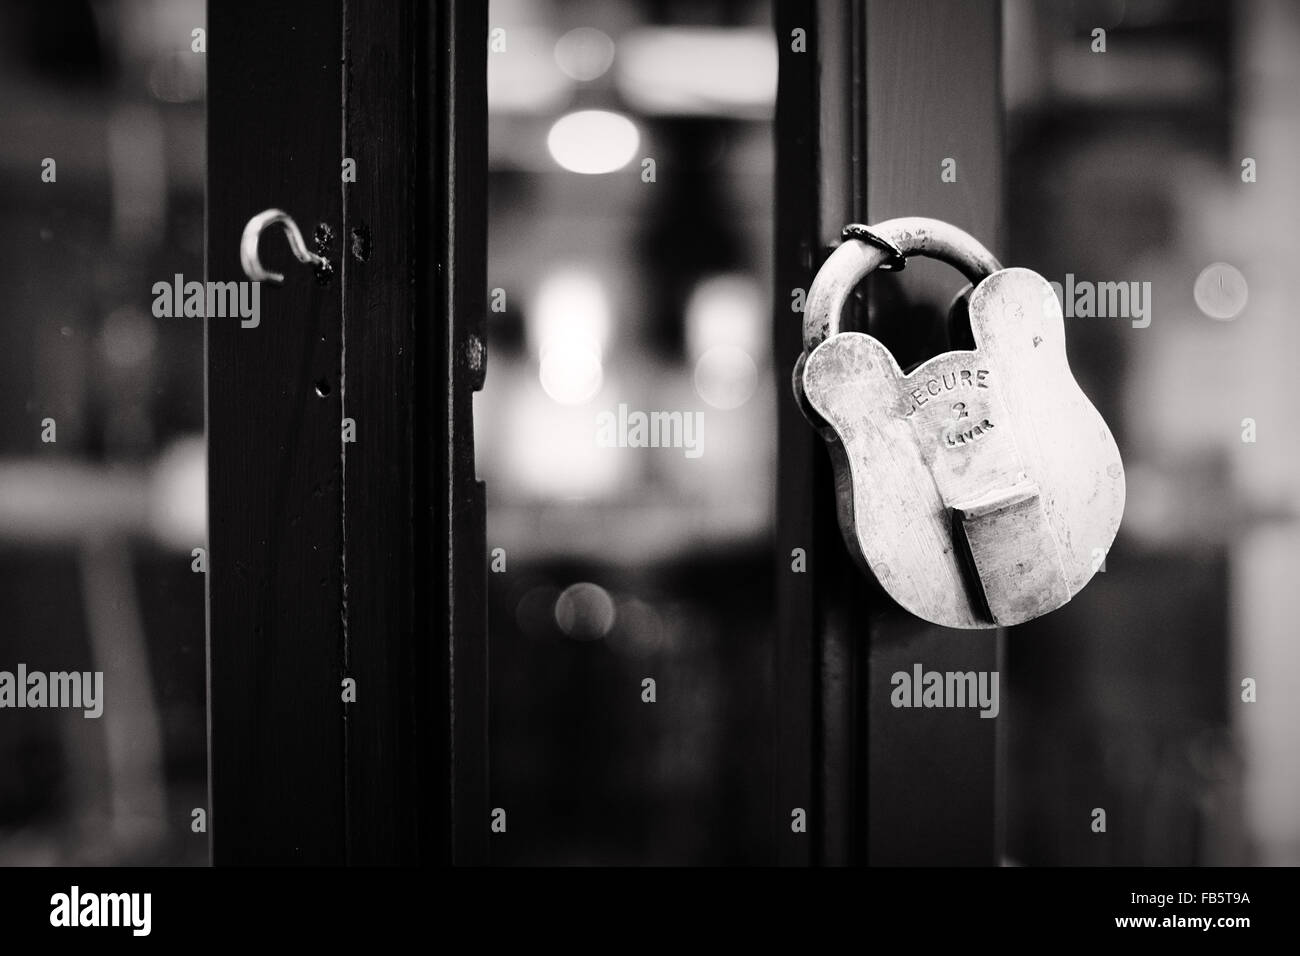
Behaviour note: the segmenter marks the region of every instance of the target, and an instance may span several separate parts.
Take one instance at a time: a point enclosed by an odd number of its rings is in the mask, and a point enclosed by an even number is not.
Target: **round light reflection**
[[[1207,316],[1220,321],[1229,321],[1235,319],[1245,307],[1248,297],[1248,287],[1245,277],[1236,267],[1224,262],[1216,262],[1206,267],[1199,275],[1194,284],[1194,298],[1198,307]]]
[[[732,410],[746,403],[754,393],[757,380],[757,369],[751,357],[742,349],[732,346],[718,346],[708,350],[699,358],[694,371],[694,382],[697,393],[709,405],[720,410]]]
[[[539,378],[542,386],[547,395],[560,404],[575,405],[587,402],[599,392],[603,381],[603,369],[600,357],[595,349],[578,344],[567,343],[550,349],[540,358]]]
[[[614,61],[615,47],[611,38],[601,30],[587,27],[580,27],[569,31],[558,40],[555,46],[555,59],[561,70],[572,79],[584,82],[593,80],[606,73]]]
[[[591,175],[613,172],[627,165],[636,153],[640,138],[636,125],[626,117],[616,113],[600,110],[585,110],[568,114],[555,122],[548,135],[547,144],[551,155],[560,166],[569,171]]]
[[[615,606],[610,594],[603,588],[591,582],[579,582],[565,589],[555,603],[555,620],[560,629],[571,638],[584,641],[597,640],[609,633],[615,621]]]

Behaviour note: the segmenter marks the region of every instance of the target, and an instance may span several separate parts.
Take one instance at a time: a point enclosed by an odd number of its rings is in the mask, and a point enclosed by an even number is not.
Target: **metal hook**
[[[252,217],[243,230],[240,245],[240,258],[242,267],[248,277],[255,281],[268,281],[278,285],[284,281],[284,274],[266,270],[261,264],[258,255],[258,245],[261,233],[271,225],[278,224],[282,226],[293,255],[302,263],[315,265],[319,269],[327,271],[331,269],[329,260],[308,250],[298,226],[288,214],[278,209],[268,209]]]

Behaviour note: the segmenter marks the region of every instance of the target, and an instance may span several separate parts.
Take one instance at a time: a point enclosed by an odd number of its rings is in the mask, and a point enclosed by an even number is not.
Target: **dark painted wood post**
[[[778,495],[777,773],[774,810],[778,859],[788,863],[993,864],[1001,857],[1000,723],[963,710],[895,710],[890,704],[890,674],[921,662],[927,670],[1000,670],[1003,633],[948,630],[911,618],[869,588],[849,558],[835,522],[833,484],[826,453],[787,392],[782,395]],[[810,5],[777,1],[776,18],[780,63],[776,127],[777,181],[775,340],[777,367],[790,370],[799,352],[799,314],[790,313],[792,289],[805,289],[847,221],[873,222],[906,214],[946,219],[975,235],[997,254],[1002,245],[1000,6],[992,1],[959,5],[941,0],[826,0]],[[868,279],[871,319],[857,324],[882,338],[905,364],[942,351],[941,316],[963,280],[938,263],[913,261],[902,275]],[[808,810],[808,834],[792,833],[789,814],[795,806]],[[807,549],[808,572],[791,572],[791,549]],[[956,160],[956,182],[941,181],[942,160]],[[806,30],[807,53],[792,50],[794,29]]]
[[[784,865],[807,865],[814,860],[813,834],[796,832],[792,817],[799,809],[810,815],[816,811],[815,769],[819,761],[814,713],[818,692],[814,638],[820,625],[818,602],[821,546],[827,534],[825,508],[818,507],[819,493],[831,479],[828,460],[793,400],[786,373],[802,350],[801,314],[793,309],[797,296],[806,293],[822,249],[819,237],[819,97],[817,63],[819,33],[816,5],[777,0],[774,17],[779,75],[775,119],[775,153],[776,197],[773,340],[779,390],[776,556],[777,639],[774,653],[775,719],[773,812],[775,857]],[[808,558],[805,572],[792,571],[799,550]]]
[[[208,320],[209,564],[211,831],[215,863],[345,863],[482,862],[487,838],[485,560],[483,490],[474,477],[471,394],[482,384],[486,241],[486,10],[475,2],[364,4],[343,0],[297,1],[269,8],[220,3],[209,11],[209,103],[208,278],[243,281],[237,249],[246,219],[269,206],[285,209],[334,266],[325,280],[290,258],[278,230],[263,236],[262,260],[287,276],[283,286],[263,285],[258,328],[220,319]],[[343,680],[356,681],[356,702],[343,700]],[[344,159],[355,160],[355,182],[343,176]]]

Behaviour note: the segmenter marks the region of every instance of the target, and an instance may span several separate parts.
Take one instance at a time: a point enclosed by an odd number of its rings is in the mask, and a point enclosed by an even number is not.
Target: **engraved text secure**
[[[1118,529],[1126,493],[1120,453],[1106,423],[1075,382],[1067,362],[1062,309],[1049,283],[1028,268],[1001,268],[989,252],[962,230],[936,219],[900,218],[867,227],[853,226],[819,271],[806,298],[803,354],[795,370],[795,390],[802,408],[829,444],[835,470],[841,530],[851,551],[891,597],[915,616],[949,627],[976,628],[1022,623],[1064,605],[1083,587],[1101,565]],[[914,253],[954,264],[974,285],[968,308],[975,349],[944,352],[904,374],[887,348],[868,334],[839,330],[840,313],[856,285],[876,267],[900,267]]]

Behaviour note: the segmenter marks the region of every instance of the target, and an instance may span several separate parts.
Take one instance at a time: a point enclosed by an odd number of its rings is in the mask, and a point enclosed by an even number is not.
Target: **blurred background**
[[[1286,2],[1113,2],[1005,5],[1004,85],[1007,98],[1009,261],[1036,269],[1050,280],[1150,281],[1152,306],[1148,328],[1120,318],[1067,318],[1068,348],[1076,376],[1114,430],[1124,456],[1128,495],[1123,525],[1102,574],[1064,610],[1011,632],[1008,653],[1011,695],[1008,853],[1024,863],[1169,864],[1300,864],[1300,608],[1292,582],[1300,568],[1300,428],[1284,394],[1300,349],[1295,313],[1297,236],[1288,223],[1300,205],[1295,179],[1283,170],[1300,143],[1300,8]],[[1107,841],[1074,824],[1095,806],[1111,807]],[[1243,702],[1243,679],[1257,681],[1257,702]],[[1097,28],[1106,30],[1106,53],[1091,52]]]
[[[799,321],[772,295],[776,47],[768,1],[493,0],[489,44],[489,366],[475,409],[478,469],[488,489],[492,804],[510,808],[510,831],[491,843],[497,863],[763,863],[771,860],[776,414],[796,355],[771,358],[772,321]],[[1126,518],[1102,573],[1066,608],[1009,634],[1005,677],[1007,862],[1025,864],[1300,864],[1300,588],[1300,427],[1283,394],[1300,346],[1295,320],[1300,109],[1300,8],[1285,0],[1004,3],[1008,261],[1057,280],[1151,282],[1150,325],[1120,317],[1066,319],[1071,366],[1120,441],[1129,480]],[[199,320],[153,318],[151,284],[203,270],[204,57],[191,49],[203,2],[48,2],[0,6],[0,626],[0,668],[104,670],[109,703],[99,721],[64,711],[0,710],[0,863],[206,863],[207,837],[190,830],[190,809],[205,805],[204,590],[192,550],[204,544],[203,332]],[[602,447],[596,416],[619,409],[702,414],[701,450]],[[1109,808],[1107,840],[1078,825],[1096,805]],[[1258,682],[1255,703],[1242,702],[1244,678]],[[45,418],[56,420],[57,442],[41,441]],[[42,181],[43,159],[56,160],[56,182]],[[1106,30],[1106,53],[1093,53],[1094,29]]]
[[[506,550],[507,573],[490,573],[491,770],[493,804],[511,808],[510,834],[492,844],[495,863],[756,863],[765,859],[771,775],[772,529],[776,450],[775,404],[789,373],[770,363],[775,51],[767,2],[689,4],[498,2],[490,6],[489,25],[504,32],[505,52],[489,52],[489,284],[504,291],[507,308],[488,315],[489,373],[475,410],[479,474],[488,484],[488,547]],[[597,414],[631,410],[703,413],[702,454],[689,458],[682,447],[618,448],[598,444]],[[641,700],[645,678],[655,680],[656,703]]]
[[[192,51],[191,29],[204,26],[203,2],[49,0],[0,6],[0,447],[0,669],[104,671],[105,703],[102,718],[85,720],[79,710],[0,710],[0,864],[206,863],[207,836],[190,830],[191,808],[206,806],[204,575],[191,569],[206,534],[202,319],[155,319],[151,286],[178,273],[199,279],[203,269],[205,153],[204,56]]]

